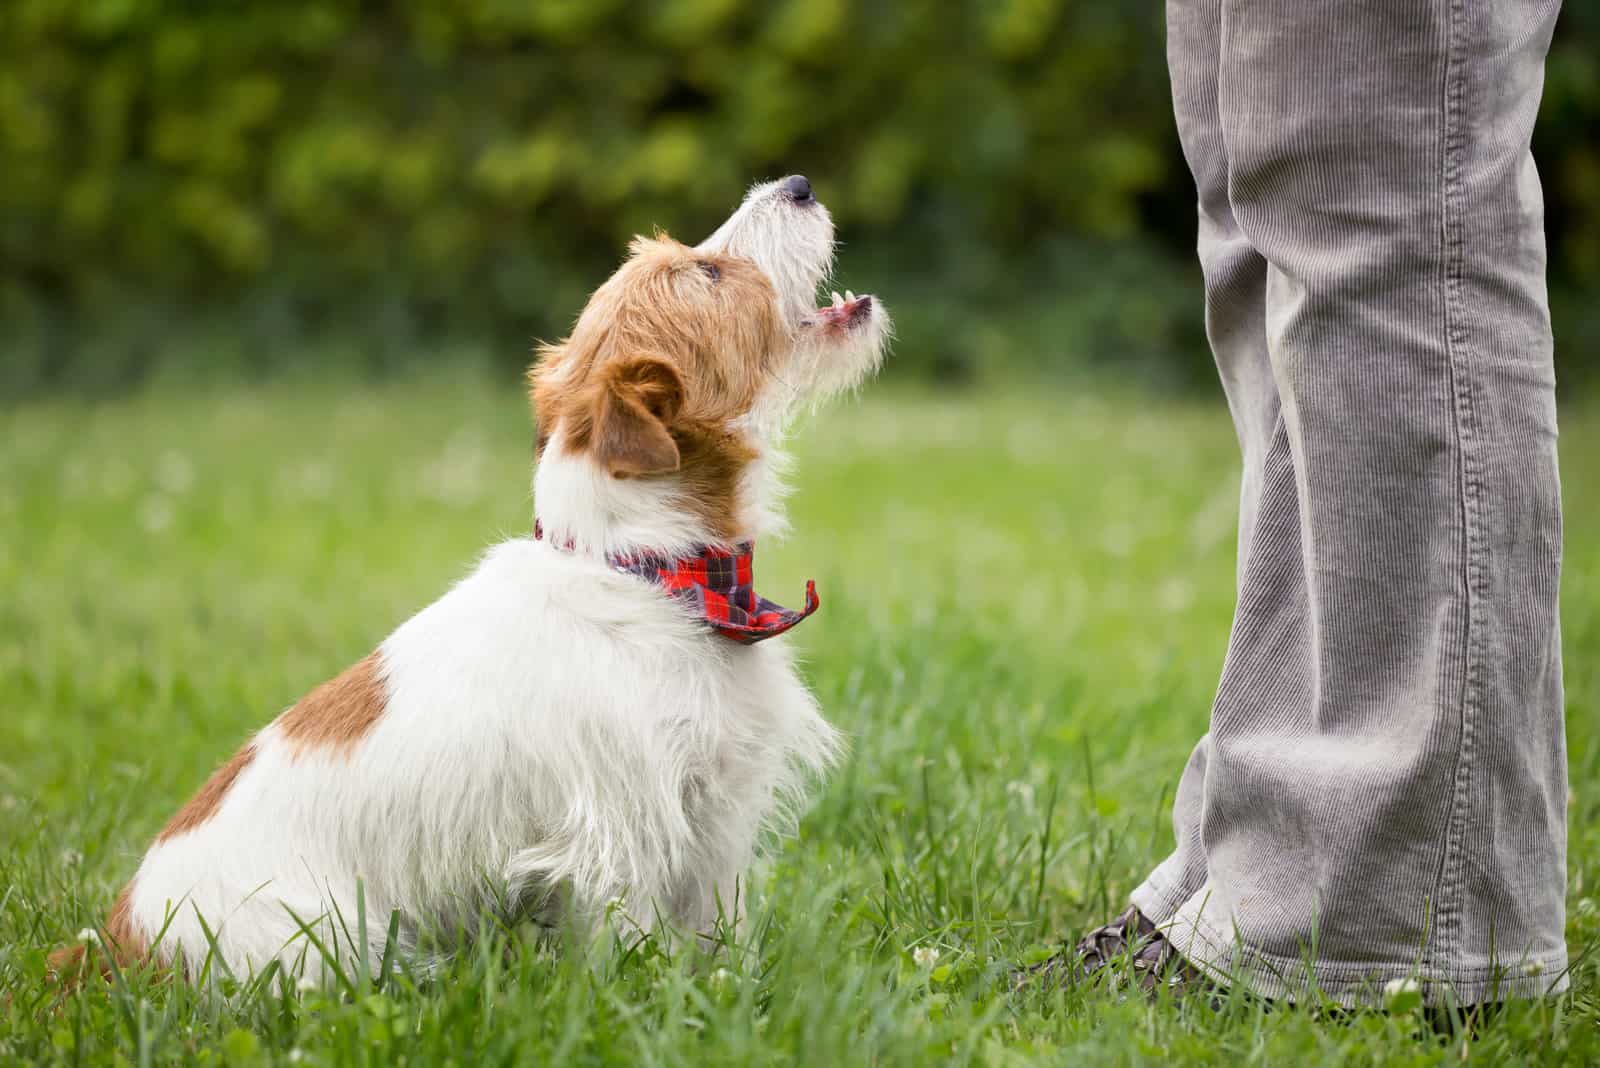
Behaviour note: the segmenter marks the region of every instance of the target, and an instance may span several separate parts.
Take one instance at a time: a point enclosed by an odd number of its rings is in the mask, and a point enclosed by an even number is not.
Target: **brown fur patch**
[[[214,772],[194,797],[177,812],[157,837],[157,842],[163,842],[194,829],[210,820],[240,774],[253,760],[255,752],[253,743],[244,746],[226,763]]]
[[[101,930],[103,935],[100,950],[82,943],[64,947],[53,952],[47,958],[48,973],[66,990],[76,990],[91,973],[107,980],[112,976],[112,963],[120,970],[138,966],[149,958],[149,945],[133,925],[130,912],[130,902],[133,885],[131,881],[119,894]]]
[[[758,452],[729,426],[750,409],[768,377],[783,332],[771,283],[752,261],[724,254],[701,254],[668,238],[636,239],[629,260],[594,293],[567,340],[543,347],[529,376],[541,454],[552,432],[561,427],[566,449],[593,453],[615,477],[653,477],[670,471],[687,486],[691,505],[719,537],[733,539],[742,527],[737,511],[740,476]]]
[[[131,881],[118,895],[105,923],[105,932],[115,949],[115,957],[120,967],[144,959],[150,950],[144,938],[133,925],[131,914],[131,896],[134,885]]]
[[[297,753],[316,748],[329,748],[347,755],[377,723],[388,701],[381,654],[375,651],[341,674],[315,688],[276,720],[280,734]]]
[[[681,464],[681,452],[669,429],[676,421],[686,393],[681,380],[670,363],[653,357],[643,356],[615,362],[604,373],[604,388],[594,412],[590,413],[592,445],[595,457],[616,478],[632,477],[678,470]]]

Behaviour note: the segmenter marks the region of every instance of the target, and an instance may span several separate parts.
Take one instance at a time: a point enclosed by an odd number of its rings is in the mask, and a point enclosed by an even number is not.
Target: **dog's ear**
[[[680,375],[668,362],[653,356],[633,356],[616,361],[603,370],[593,424],[593,439],[596,458],[616,478],[664,473],[678,469],[681,456],[669,430],[683,403],[684,387]]]

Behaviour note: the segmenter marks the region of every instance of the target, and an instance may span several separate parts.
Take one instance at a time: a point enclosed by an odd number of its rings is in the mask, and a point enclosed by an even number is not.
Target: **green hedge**
[[[1042,362],[1132,350],[1152,367],[1203,367],[1191,257],[1194,200],[1173,136],[1158,5],[1089,0],[778,0],[392,0],[2,0],[0,17],[0,345],[12,385],[87,374],[137,375],[176,334],[207,324],[238,341],[248,361],[272,363],[308,338],[345,330],[388,352],[444,335],[488,338],[510,363],[524,360],[531,338],[559,333],[631,234],[659,225],[686,238],[707,232],[755,177],[808,172],[840,221],[846,282],[877,289],[902,309],[900,363],[959,374],[1020,357]],[[1557,279],[1571,290],[1600,281],[1600,158],[1593,135],[1599,114],[1600,10],[1569,2],[1553,59],[1539,148],[1549,190]]]

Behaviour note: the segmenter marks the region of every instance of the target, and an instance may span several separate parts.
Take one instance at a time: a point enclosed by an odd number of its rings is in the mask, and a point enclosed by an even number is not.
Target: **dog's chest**
[[[750,777],[766,775],[768,762],[783,759],[781,741],[792,732],[795,718],[814,714],[811,699],[779,647],[773,646],[721,650],[712,663],[699,665],[693,672],[665,670],[677,678],[645,680],[645,687],[661,695],[672,693],[673,698],[642,710],[653,719],[650,730],[663,753],[674,755],[694,779],[731,789],[743,785]]]

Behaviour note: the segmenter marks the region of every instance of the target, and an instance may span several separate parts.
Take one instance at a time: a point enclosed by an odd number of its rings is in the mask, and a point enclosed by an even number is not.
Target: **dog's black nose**
[[[792,175],[785,179],[782,186],[783,190],[795,203],[800,204],[808,203],[813,199],[812,188],[808,179],[802,175]]]

